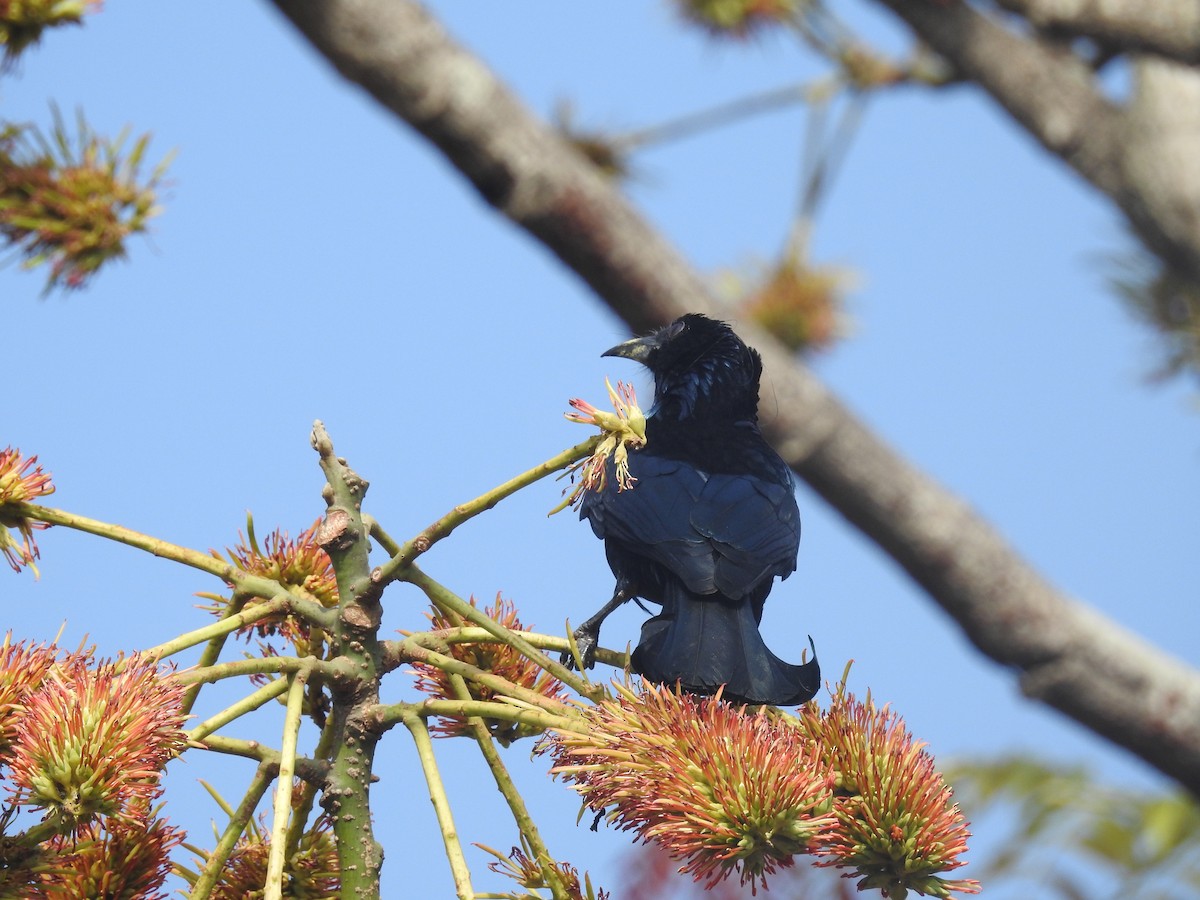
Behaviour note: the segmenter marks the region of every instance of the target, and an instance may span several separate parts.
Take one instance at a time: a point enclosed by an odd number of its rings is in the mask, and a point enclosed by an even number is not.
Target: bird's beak
[[[640,362],[645,363],[650,354],[658,345],[655,334],[635,338],[611,348],[602,353],[602,357],[621,357]]]

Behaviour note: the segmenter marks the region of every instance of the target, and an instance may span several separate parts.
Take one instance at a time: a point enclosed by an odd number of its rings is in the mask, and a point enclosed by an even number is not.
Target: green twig
[[[304,658],[272,656],[233,661],[179,672],[174,677],[185,684],[210,683],[229,678],[249,675],[272,674],[293,674],[306,669],[310,669],[330,679],[337,679],[347,676],[345,663],[337,660],[324,661],[309,657]]]
[[[291,596],[277,596],[272,599],[244,608],[237,612],[232,612],[215,622],[198,629],[191,631],[144,651],[142,655],[163,659],[204,642],[225,638],[230,633],[264,618],[283,612],[288,608],[292,600]]]
[[[455,884],[458,900],[474,900],[474,894],[467,865],[457,833],[449,803],[436,761],[431,740],[425,720],[410,709],[402,720],[412,734],[437,818]]]
[[[202,722],[186,733],[189,741],[198,742],[203,741],[206,737],[239,717],[255,710],[288,690],[288,679],[278,678]]]
[[[369,533],[386,553],[392,558],[401,552],[401,546],[380,524],[374,517],[364,513],[362,519]]]
[[[499,755],[487,726],[479,715],[470,715],[467,720],[469,726],[500,792],[508,804],[518,828],[525,837],[540,867],[543,879],[550,889],[555,900],[571,900],[554,860],[550,855],[531,816]],[[450,683],[457,697],[466,705],[473,699],[462,676],[450,675]]]
[[[320,785],[312,781],[302,779],[299,798],[295,800],[291,826],[287,838],[287,858],[292,858],[298,850],[308,824],[309,817]],[[333,750],[340,733],[336,717],[330,716],[326,721],[313,752],[312,759],[326,762],[332,758]]]
[[[543,730],[551,729],[586,733],[588,729],[585,723],[575,714],[561,715],[523,705],[515,701],[489,701],[470,699],[429,699],[415,704],[406,702],[378,705],[371,714],[380,725],[389,727],[399,723],[413,710],[423,716],[435,715],[456,718],[480,717],[528,725]],[[463,676],[451,675],[452,678]]]
[[[216,846],[206,859],[204,867],[188,895],[188,900],[208,900],[218,878],[238,840],[241,836],[273,778],[274,766],[266,761],[261,761],[241,803],[230,819]]]
[[[410,639],[402,642],[400,653],[410,661],[427,663],[448,673],[460,675],[470,681],[474,681],[500,695],[514,697],[555,714],[561,714],[568,707],[537,692],[514,684],[508,680],[454,658],[423,647]]]
[[[289,820],[292,810],[292,794],[296,765],[298,736],[302,718],[305,685],[311,669],[305,669],[295,674],[290,681],[282,742],[280,766],[274,804],[271,839],[263,900],[282,900],[282,887]]]
[[[596,435],[570,448],[472,500],[455,507],[406,543],[385,563],[372,573],[372,579],[382,584],[387,584],[399,577],[401,572],[434,544],[449,535],[455,528],[519,490],[591,454],[604,436]]]
[[[443,630],[410,633],[407,640],[430,649],[456,643],[475,643],[479,644],[500,643],[489,630],[471,625]],[[559,652],[568,652],[570,648],[570,638],[531,632],[521,632],[522,638],[532,646],[544,651]],[[595,652],[595,660],[623,671],[628,665],[629,651],[616,651],[598,647]],[[403,641],[384,641],[383,645],[385,665],[389,671],[399,666],[406,659],[402,654]]]
[[[401,577],[405,580],[421,588],[439,608],[448,610],[488,631],[496,640],[511,647],[583,696],[595,701],[603,695],[603,688],[563,665],[559,661],[536,649],[525,639],[522,633],[505,628],[476,607],[468,603],[427,575],[415,565],[409,565]]]

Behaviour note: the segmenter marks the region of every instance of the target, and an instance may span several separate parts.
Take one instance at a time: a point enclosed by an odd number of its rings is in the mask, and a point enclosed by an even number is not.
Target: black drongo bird
[[[761,359],[727,324],[691,313],[652,334],[620,344],[602,354],[641,361],[655,376],[655,396],[646,424],[646,446],[629,454],[629,473],[637,480],[632,489],[619,490],[612,476],[600,492],[585,492],[579,512],[605,544],[607,558],[617,582],[613,600],[575,632],[585,664],[590,664],[602,619],[623,603],[636,597],[661,605],[661,611],[643,625],[631,668],[648,679],[708,695],[725,685],[723,696],[733,701],[777,705],[803,704],[817,692],[820,676],[816,658],[800,666],[782,661],[767,648],[757,628],[776,575],[784,579],[795,569],[801,525],[790,470],[762,436],[757,421]]]

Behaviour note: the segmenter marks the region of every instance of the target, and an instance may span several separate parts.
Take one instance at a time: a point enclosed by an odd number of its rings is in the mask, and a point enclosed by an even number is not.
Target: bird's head
[[[758,388],[762,365],[759,354],[740,339],[728,324],[692,312],[647,335],[630,340],[608,350],[602,355],[627,358],[640,362],[651,371],[655,379],[655,400],[652,414],[682,420],[702,411],[711,416],[754,420],[757,414]]]

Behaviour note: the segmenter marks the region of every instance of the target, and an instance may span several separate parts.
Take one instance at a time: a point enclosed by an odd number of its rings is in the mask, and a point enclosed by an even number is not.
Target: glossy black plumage
[[[708,694],[725,685],[724,696],[734,701],[792,706],[811,699],[820,681],[816,659],[799,666],[782,661],[765,646],[757,628],[775,577],[786,578],[796,567],[800,522],[790,470],[763,438],[756,422],[761,359],[727,325],[693,313],[650,335],[621,344],[605,354],[642,361],[655,376],[655,400],[647,420],[647,445],[630,454],[629,469],[638,482],[632,490],[619,491],[612,477],[603,491],[585,495],[580,512],[605,544],[607,557],[618,584],[612,601],[575,633],[585,654],[594,646],[601,621],[613,609],[635,596],[662,605],[661,611],[645,623],[632,658],[633,669],[649,679]]]

